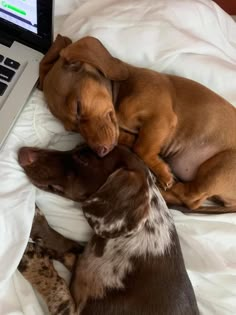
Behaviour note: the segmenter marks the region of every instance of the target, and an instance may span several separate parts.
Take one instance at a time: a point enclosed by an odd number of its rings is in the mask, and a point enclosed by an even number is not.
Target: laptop
[[[45,53],[46,53],[52,42],[53,30],[53,0],[0,0],[0,148],[2,147],[7,136],[23,107],[37,83],[39,74],[39,63]]]

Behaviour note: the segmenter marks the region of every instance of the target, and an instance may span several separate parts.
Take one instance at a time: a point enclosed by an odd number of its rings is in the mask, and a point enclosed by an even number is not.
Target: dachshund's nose
[[[24,167],[25,166],[32,164],[37,158],[37,153],[33,150],[29,148],[25,147],[24,147],[20,149],[18,153],[18,160],[20,165]]]
[[[98,155],[101,157],[103,157],[107,154],[109,153],[110,149],[109,150],[108,146],[98,146],[96,150]]]

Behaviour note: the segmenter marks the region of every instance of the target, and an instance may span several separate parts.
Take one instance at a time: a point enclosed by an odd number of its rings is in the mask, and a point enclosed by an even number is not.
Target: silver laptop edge
[[[21,63],[21,67],[19,70],[19,77],[16,77],[12,83],[14,86],[7,97],[0,111],[0,146],[1,148],[16,120],[23,108],[32,91],[35,86],[38,79],[39,73],[39,63],[43,56],[43,54],[21,44],[17,42],[14,42],[11,47],[16,51],[18,56],[17,61],[19,60]],[[0,49],[1,53],[5,47],[0,44]],[[9,51],[6,56],[10,56]]]
[[[11,82],[7,82],[8,86],[7,90],[0,99],[0,150],[4,147],[4,143],[19,115],[37,83],[39,75],[39,64],[43,56],[43,53],[48,49],[52,39],[53,29],[53,11],[54,1],[51,1],[51,13],[46,10],[48,21],[47,29],[43,23],[37,23],[37,27],[40,26],[40,31],[44,35],[39,34],[40,33],[35,34],[31,31],[20,29],[19,36],[21,43],[18,41],[18,37],[14,39],[10,47],[0,44],[0,54],[16,61],[20,63],[20,66],[13,78]],[[41,4],[41,11],[45,10],[45,4],[49,3],[48,0],[37,0],[37,6]],[[10,27],[9,32],[11,32],[11,28],[15,28],[15,24],[9,23]],[[37,10],[37,19],[40,15]],[[1,82],[4,82],[5,79],[1,78]],[[4,19],[0,19],[1,24]],[[6,31],[8,26],[6,22]],[[39,40],[37,43],[37,37],[38,36]],[[47,35],[46,31],[50,32]],[[43,36],[45,36],[45,42]],[[32,39],[30,38],[32,34]]]

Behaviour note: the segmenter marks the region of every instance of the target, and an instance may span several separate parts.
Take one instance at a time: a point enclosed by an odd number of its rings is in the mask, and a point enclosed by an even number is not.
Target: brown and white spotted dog
[[[186,271],[178,238],[171,215],[155,183],[155,179],[143,162],[126,148],[120,145],[103,158],[99,158],[86,146],[80,146],[73,150],[65,152],[43,150],[32,148],[22,148],[19,152],[19,161],[31,181],[38,187],[77,201],[81,201],[84,214],[94,231],[93,237],[87,244],[82,254],[73,255],[76,251],[81,253],[81,247],[74,242],[65,239],[49,227],[44,217],[37,212],[32,229],[31,236],[37,243],[29,245],[20,265],[20,270],[36,289],[42,294],[46,301],[51,314],[114,315],[192,315],[199,314],[194,292]],[[64,262],[72,271],[72,277],[69,291],[64,281],[58,276],[51,263],[51,258],[58,259]]]

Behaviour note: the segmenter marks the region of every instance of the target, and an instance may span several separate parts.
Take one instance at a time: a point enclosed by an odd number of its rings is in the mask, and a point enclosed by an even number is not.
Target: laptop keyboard
[[[8,83],[11,82],[11,81],[19,67],[20,67],[20,63],[19,63],[16,61],[2,55],[0,55],[0,96],[2,96],[6,90],[8,86]]]

